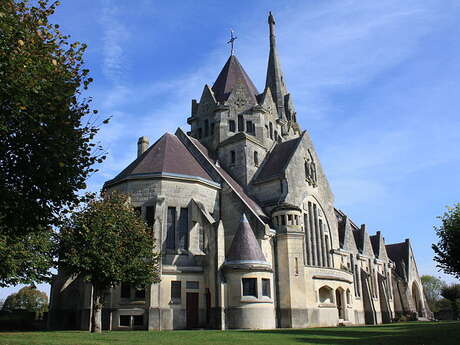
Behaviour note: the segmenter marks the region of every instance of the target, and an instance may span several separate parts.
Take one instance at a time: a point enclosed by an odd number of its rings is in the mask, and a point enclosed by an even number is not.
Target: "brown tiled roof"
[[[287,141],[277,144],[270,153],[260,172],[256,178],[255,183],[274,178],[279,177],[283,173],[287,166],[293,154],[297,148],[303,136],[300,137]]]
[[[231,245],[226,257],[226,263],[252,263],[256,262],[261,263],[266,262],[265,257],[258,243],[247,219],[244,213],[240,223],[239,228],[234,237]]]
[[[224,66],[217,78],[212,88],[216,99],[220,102],[225,102],[228,98],[231,92],[237,84],[241,82],[244,87],[248,90],[249,95],[253,96],[256,103],[256,97],[259,93],[250,78],[245,71],[235,56],[231,55]]]
[[[113,179],[105,183],[112,184],[129,177],[158,173],[167,173],[179,175],[183,175],[196,177],[211,181],[213,180],[176,136],[168,133],[166,133],[156,142]]]

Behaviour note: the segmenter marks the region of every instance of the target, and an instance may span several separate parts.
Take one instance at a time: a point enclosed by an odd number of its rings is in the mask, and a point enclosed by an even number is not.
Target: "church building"
[[[205,84],[200,100],[192,100],[188,133],[179,128],[174,134],[166,133],[150,146],[148,137],[139,137],[137,158],[115,177],[104,184],[104,190],[129,194],[133,206],[153,229],[158,246],[162,254],[160,283],[143,288],[122,284],[107,292],[103,314],[103,330],[139,329],[150,330],[207,328],[216,329],[264,329],[387,323],[402,315],[408,315],[414,318],[427,318],[429,313],[410,240],[387,245],[381,232],[371,235],[365,225],[358,225],[344,212],[334,207],[334,196],[309,134],[298,123],[293,97],[288,90],[277,51],[274,18],[270,12],[268,19],[269,31],[269,54],[265,87],[260,94],[233,52],[211,86]],[[54,329],[88,329],[91,310],[91,286],[80,278],[57,275],[52,284],[49,324]]]

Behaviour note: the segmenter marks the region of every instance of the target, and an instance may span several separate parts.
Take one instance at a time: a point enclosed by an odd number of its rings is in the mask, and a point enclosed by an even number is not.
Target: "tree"
[[[445,273],[454,275],[455,277],[460,278],[460,203],[458,203],[452,207],[448,207],[446,212],[441,217],[437,217],[441,220],[441,226],[435,227],[436,233],[439,239],[438,243],[432,245],[435,255],[434,259],[437,263],[437,267],[441,268]]]
[[[438,306],[437,304],[441,297],[441,291],[445,284],[442,280],[433,276],[429,275],[421,275],[421,280],[426,299],[428,303],[430,310],[434,312],[438,311]]]
[[[446,286],[442,288],[441,294],[443,297],[451,302],[451,307],[453,315],[453,319],[456,320],[458,319],[458,304],[460,297],[460,284],[451,284],[453,285]]]
[[[59,222],[61,212],[72,207],[79,200],[78,191],[84,188],[87,177],[95,171],[92,165],[105,159],[99,146],[92,142],[100,124],[96,124],[95,111],[90,108],[91,99],[82,98],[82,93],[92,81],[88,70],[83,68],[83,54],[87,45],[69,42],[69,37],[61,33],[58,25],[49,24],[48,18],[60,3],[40,0],[33,6],[26,0],[1,0],[0,5],[0,78],[1,82],[0,103],[0,263],[0,286],[38,281],[48,278],[52,259],[50,250],[52,230]]]
[[[130,283],[137,287],[144,287],[159,280],[158,268],[159,254],[155,252],[155,245],[152,231],[133,209],[127,196],[114,192],[102,198],[94,198],[80,210],[73,213],[66,225],[61,231],[59,245],[59,271],[66,275],[77,275],[85,278],[93,287],[93,314],[91,332],[101,332],[101,312],[104,303],[103,296],[107,290],[123,282]]]
[[[22,288],[16,293],[14,293],[8,296],[5,301],[2,310],[5,311],[23,311],[34,312],[38,314],[42,314],[48,310],[48,296],[44,292],[37,290],[35,286],[27,286]]]

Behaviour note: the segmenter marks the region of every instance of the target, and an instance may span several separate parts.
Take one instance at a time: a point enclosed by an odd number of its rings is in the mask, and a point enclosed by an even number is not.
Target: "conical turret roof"
[[[225,102],[228,98],[232,90],[240,83],[248,91],[248,95],[253,98],[254,102],[256,102],[256,96],[258,92],[252,81],[239,62],[235,55],[231,55],[224,66],[217,78],[212,88],[212,90],[214,93],[216,100],[220,102]]]
[[[240,222],[239,228],[234,237],[230,248],[227,254],[226,264],[267,264],[265,257],[260,247],[247,219],[244,213]]]

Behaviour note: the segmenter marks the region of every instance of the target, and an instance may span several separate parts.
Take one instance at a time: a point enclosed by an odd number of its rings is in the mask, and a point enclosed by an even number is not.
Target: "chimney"
[[[142,155],[147,149],[149,146],[149,141],[148,137],[144,136],[143,136],[138,139],[138,157]]]

